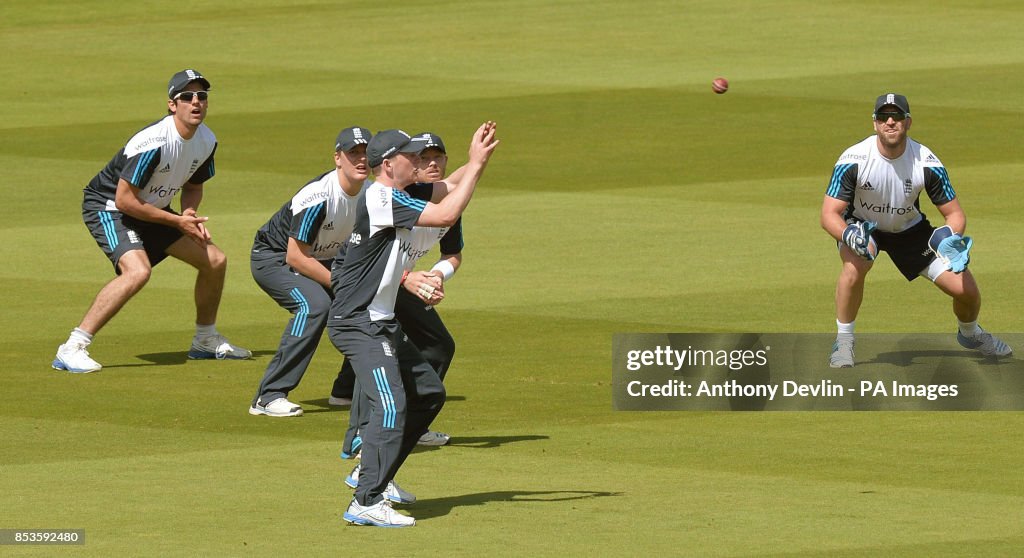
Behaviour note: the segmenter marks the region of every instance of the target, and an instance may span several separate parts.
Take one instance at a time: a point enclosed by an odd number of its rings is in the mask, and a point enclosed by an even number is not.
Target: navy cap
[[[168,86],[168,98],[172,98],[179,93],[186,89],[189,84],[195,81],[200,81],[205,91],[211,88],[210,82],[200,73],[193,69],[187,69],[176,73],[172,77],[169,81]]]
[[[372,135],[369,129],[357,126],[353,126],[340,131],[336,139],[335,146],[335,151],[343,151],[347,152],[359,145],[364,145],[368,144],[372,137]]]
[[[886,106],[894,106],[908,116],[910,115],[910,110],[909,103],[906,97],[902,95],[893,93],[887,93],[879,96],[876,100],[874,111],[875,114],[882,108]]]
[[[425,147],[425,143],[421,138],[413,139],[404,131],[397,129],[390,129],[377,132],[371,139],[367,147],[367,163],[372,168],[381,165],[383,161],[399,153],[420,153]]]
[[[441,152],[446,154],[446,149],[442,140],[439,136],[431,132],[421,132],[413,137],[413,140],[418,140],[426,142],[423,149],[432,148],[438,148]]]

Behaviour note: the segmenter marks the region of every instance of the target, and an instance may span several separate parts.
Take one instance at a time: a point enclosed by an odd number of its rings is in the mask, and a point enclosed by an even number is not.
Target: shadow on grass
[[[188,351],[174,352],[151,353],[135,355],[142,360],[147,361],[147,364],[124,364],[104,365],[104,368],[136,367],[158,365],[182,365],[189,361],[188,356]],[[253,359],[263,356],[272,356],[276,352],[271,350],[264,350],[262,351],[253,351]]]
[[[862,361],[862,364],[884,364],[905,367],[921,364],[921,362],[915,362],[915,359],[962,359],[961,362],[968,362],[984,366],[993,366],[1011,363],[1011,359],[984,355],[963,350],[902,350],[878,353],[873,359]]]
[[[540,440],[547,440],[551,437],[544,435],[520,435],[516,436],[481,436],[477,437],[463,436],[453,436],[450,440],[448,445],[452,446],[476,448],[482,449],[495,448],[510,443]]]
[[[309,399],[298,402],[304,406],[304,414],[335,412],[343,411],[347,413],[351,407],[350,405],[336,406],[329,405],[329,398],[320,398],[318,399]],[[466,396],[450,396],[446,398],[446,402],[459,401],[466,401]],[[318,409],[310,409],[305,407],[312,406],[321,407]]]
[[[455,507],[478,506],[496,502],[503,502],[533,504],[538,504],[585,500],[604,497],[622,496],[621,492],[567,490],[563,491],[502,491],[486,492],[441,498],[417,501],[413,515],[418,521],[448,515]]]
[[[482,436],[478,437],[460,436],[451,436],[449,443],[445,446],[429,446],[417,445],[412,452],[417,453],[440,450],[445,447],[461,447],[479,449],[488,449],[497,448],[507,444],[527,441],[546,440],[551,437],[544,435],[519,435],[515,436]]]

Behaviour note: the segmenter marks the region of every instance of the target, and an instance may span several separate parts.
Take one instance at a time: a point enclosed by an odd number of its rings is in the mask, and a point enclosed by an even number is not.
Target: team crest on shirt
[[[903,184],[904,188],[904,193],[907,195],[911,195],[913,192],[913,184],[912,180],[908,178],[909,179],[905,179]]]
[[[141,244],[141,239],[135,231],[130,229],[127,231],[127,235],[130,242],[134,244]]]
[[[393,357],[394,353],[391,344],[386,340],[381,342],[384,354],[389,357]]]

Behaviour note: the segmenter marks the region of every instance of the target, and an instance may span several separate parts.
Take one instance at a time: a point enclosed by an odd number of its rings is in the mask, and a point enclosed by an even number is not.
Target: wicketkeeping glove
[[[877,250],[871,237],[872,233],[877,227],[876,222],[867,221],[863,222],[849,224],[842,235],[843,242],[858,255],[870,261],[874,260],[877,254]]]
[[[970,260],[969,253],[974,241],[971,237],[962,237],[953,231],[950,226],[946,225],[938,228],[933,232],[929,240],[929,246],[939,260],[943,262],[947,269],[955,273],[961,273],[967,266]]]

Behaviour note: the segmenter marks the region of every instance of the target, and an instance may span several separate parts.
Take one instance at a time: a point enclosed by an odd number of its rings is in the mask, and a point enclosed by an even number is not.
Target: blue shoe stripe
[[[72,368],[58,358],[56,358],[51,362],[51,367],[54,369],[78,374],[83,373],[89,373],[94,372],[99,370],[82,369]]]
[[[398,528],[412,526],[410,525],[401,525],[380,523],[351,514],[346,511],[343,515],[343,518],[347,521],[353,524],[365,526],[369,525],[372,526],[388,528]]]
[[[982,343],[972,338],[968,337],[959,332],[957,334],[957,339],[960,345],[965,348],[972,349],[976,349],[981,346]]]

